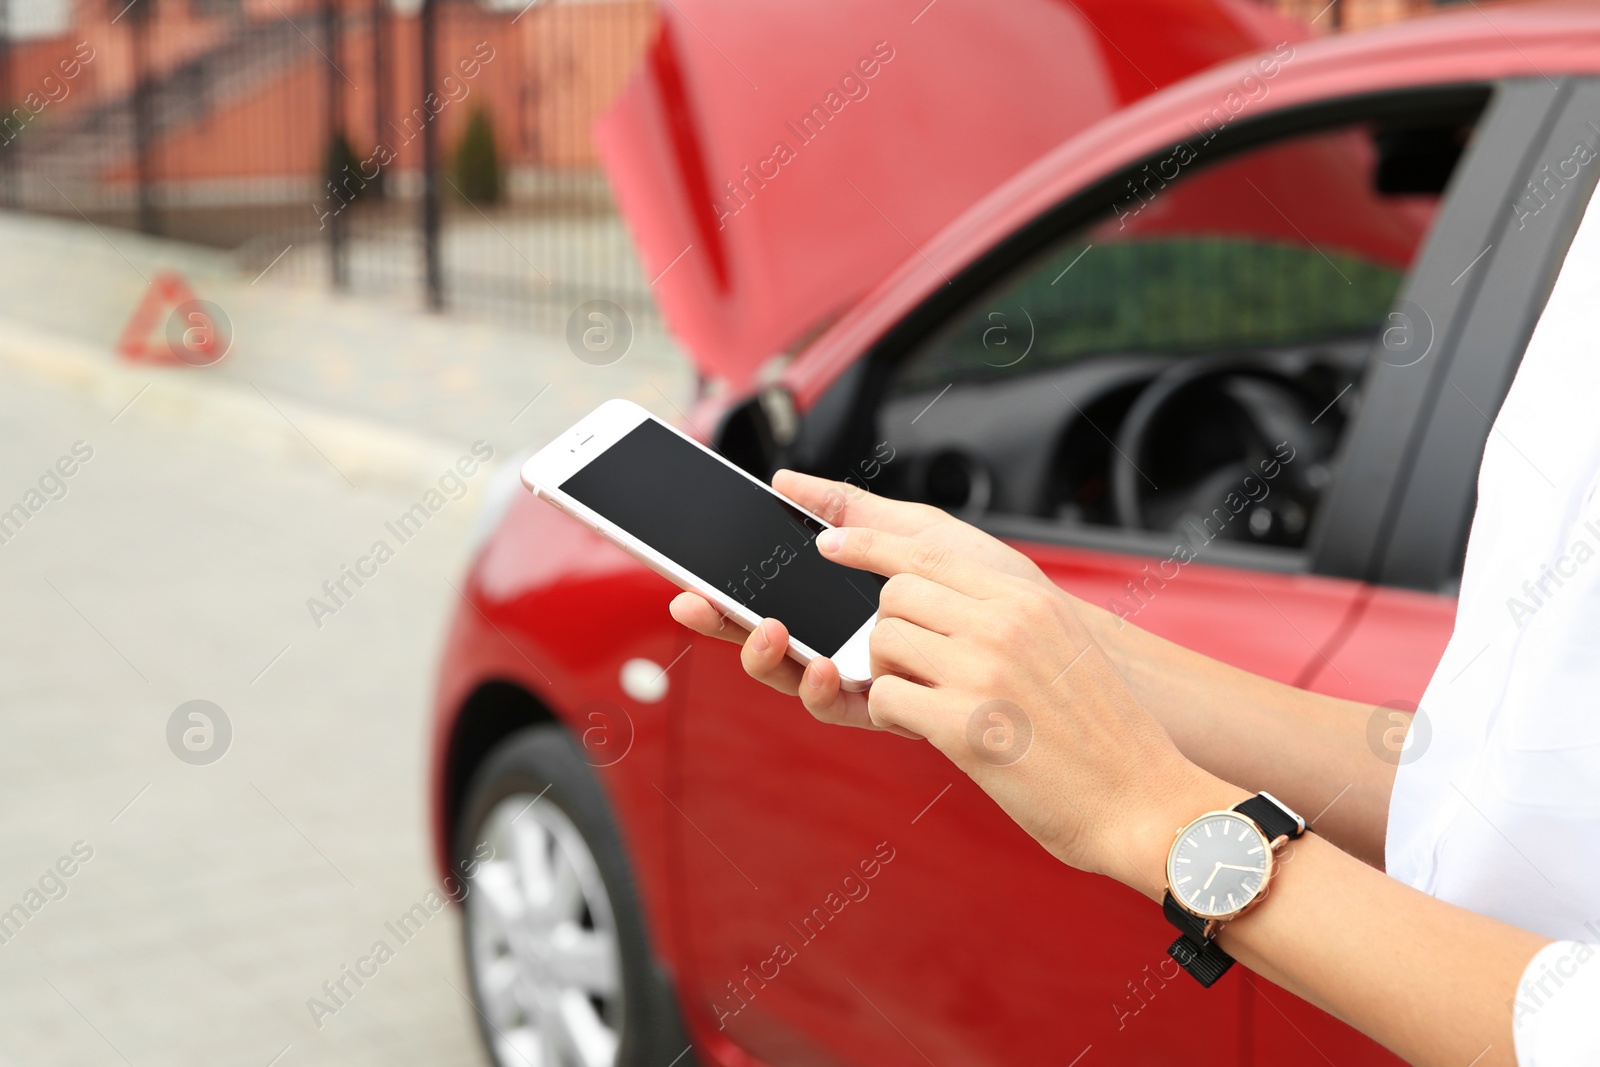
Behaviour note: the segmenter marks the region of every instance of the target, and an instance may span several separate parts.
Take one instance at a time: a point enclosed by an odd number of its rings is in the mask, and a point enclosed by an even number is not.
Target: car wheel
[[[469,872],[464,903],[463,941],[482,1034],[496,1067],[620,1067],[667,1064],[688,1048],[669,983],[654,963],[619,835],[598,780],[567,732],[552,724],[518,731],[495,748],[474,776],[456,830],[455,869]]]

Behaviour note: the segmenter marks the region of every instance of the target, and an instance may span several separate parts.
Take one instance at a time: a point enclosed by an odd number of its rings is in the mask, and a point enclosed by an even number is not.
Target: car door
[[[870,353],[809,416],[839,428],[795,461],[887,494],[935,502],[1021,544],[1063,587],[1148,629],[1255,672],[1298,684],[1327,669],[1371,590],[1358,578],[1317,573],[1314,551],[1347,473],[1400,462],[1407,447],[1377,432],[1356,437],[1376,361],[1405,362],[1418,350],[1416,330],[1395,329],[1419,252],[1455,206],[1442,192],[1459,159],[1485,153],[1508,120],[1480,124],[1488,88],[1458,87],[1332,103],[1255,127],[1243,122],[1201,159],[1165,154],[1086,194],[1080,214],[1055,211],[1025,258],[977,266],[994,277],[974,296],[917,312],[926,326]],[[728,645],[697,642],[675,748],[684,911],[695,962],[684,999],[731,1043],[769,1064],[1068,1063],[1097,1045],[1124,1063],[1163,1062],[1203,1031],[1208,1062],[1301,1062],[1306,1042],[1263,1046],[1259,1019],[1270,1010],[1294,1019],[1312,1010],[1243,976],[1203,992],[1163,954],[1171,933],[1145,899],[1055,862],[927,745],[814,724],[792,701],[748,681]],[[1319,1021],[1316,1048],[1371,1059],[1382,1051],[1332,1019]],[[1383,531],[1376,522],[1340,527],[1340,545],[1367,552]],[[1402,428],[1416,415],[1416,402],[1389,409]]]

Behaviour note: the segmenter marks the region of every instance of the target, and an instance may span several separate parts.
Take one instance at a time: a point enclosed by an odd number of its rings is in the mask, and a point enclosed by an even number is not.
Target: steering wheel
[[[1263,544],[1301,545],[1316,503],[1329,477],[1327,463],[1343,419],[1329,411],[1326,419],[1314,413],[1317,398],[1287,374],[1246,359],[1224,357],[1183,360],[1166,369],[1141,391],[1121,423],[1111,458],[1111,485],[1116,519],[1125,528],[1200,535],[1207,542],[1217,538]]]

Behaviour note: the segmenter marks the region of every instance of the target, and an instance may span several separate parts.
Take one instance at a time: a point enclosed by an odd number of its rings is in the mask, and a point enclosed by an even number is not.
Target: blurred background
[[[634,298],[648,315],[643,283],[609,201],[589,129],[638,62],[656,24],[651,3],[411,4],[234,0],[188,4],[82,4],[11,0],[0,55],[5,100],[17,101],[55,74],[62,86],[48,111],[7,125],[2,199],[7,208],[128,229],[225,251],[251,276],[274,264],[275,280],[317,283],[357,295],[402,295],[436,310],[447,307],[487,311],[511,322],[545,325],[578,294]],[[82,69],[70,79],[55,68],[61,56],[77,56]]]
[[[0,925],[0,1064],[482,1064],[452,909],[433,910],[424,778],[434,664],[487,498],[513,491],[509,463],[608,396],[626,396],[671,419],[693,407],[699,375],[657,309],[648,277],[612,197],[593,130],[645,57],[673,0],[491,0],[0,0],[0,514],[21,505],[23,518],[0,523],[0,912],[22,902],[28,921]],[[481,461],[367,581],[335,599],[324,591],[466,455]],[[1273,6],[1321,34],[1431,14],[1427,0],[1282,0]],[[597,367],[568,340],[574,310],[598,300],[623,309],[629,358]],[[397,951],[329,1016],[307,1006],[382,938]],[[422,903],[427,918],[397,940],[387,926]]]

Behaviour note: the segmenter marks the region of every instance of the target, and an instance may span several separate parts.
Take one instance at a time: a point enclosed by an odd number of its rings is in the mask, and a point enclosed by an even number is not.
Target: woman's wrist
[[[1229,809],[1251,795],[1247,791],[1222,780],[1185,760],[1135,805],[1119,831],[1120,869],[1108,873],[1158,903],[1167,889],[1166,859],[1179,830],[1205,812]]]
[[[1139,669],[1140,658],[1136,647],[1140,638],[1148,636],[1145,632],[1113,613],[1074,596],[1062,590],[1059,594],[1099,647],[1112,666],[1141,702],[1145,702],[1145,694]]]

